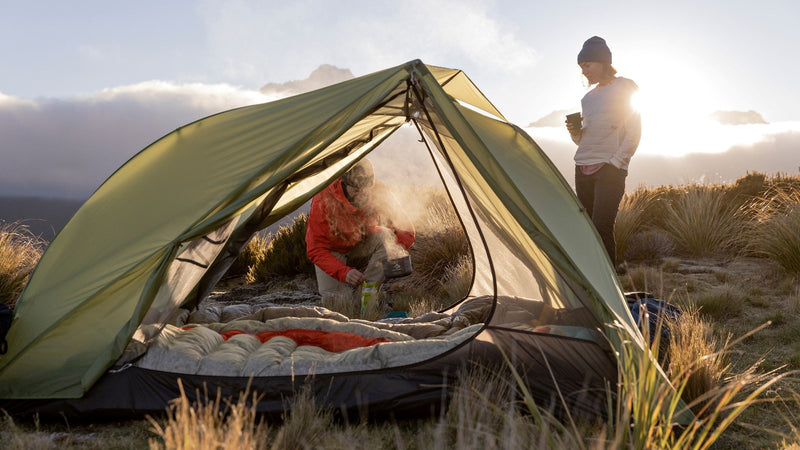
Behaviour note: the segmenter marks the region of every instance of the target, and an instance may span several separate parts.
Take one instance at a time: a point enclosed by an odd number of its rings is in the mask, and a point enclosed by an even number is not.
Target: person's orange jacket
[[[306,237],[307,253],[310,260],[328,274],[341,282],[345,282],[347,273],[352,269],[337,258],[331,252],[346,254],[380,226],[392,229],[395,233],[398,243],[407,250],[414,244],[415,232],[413,226],[400,209],[398,203],[384,185],[376,180],[369,203],[362,208],[357,208],[348,201],[344,193],[340,177],[312,199],[307,225]]]

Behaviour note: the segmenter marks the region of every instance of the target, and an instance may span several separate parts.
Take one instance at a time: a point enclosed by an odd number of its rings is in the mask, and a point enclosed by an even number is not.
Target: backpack
[[[655,299],[653,294],[642,292],[631,292],[625,294],[629,309],[637,325],[643,330],[644,324],[644,317],[646,313],[649,336],[645,336],[652,345],[658,332],[660,333],[659,354],[663,355],[669,346],[671,334],[670,326],[673,321],[682,315],[681,309],[677,306],[660,299]]]
[[[12,311],[5,303],[0,303],[0,355],[7,353],[7,343],[5,339],[6,335],[10,328],[12,320]]]

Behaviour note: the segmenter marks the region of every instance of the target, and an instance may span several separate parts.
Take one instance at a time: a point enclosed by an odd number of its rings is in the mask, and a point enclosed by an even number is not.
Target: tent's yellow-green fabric
[[[162,304],[183,300],[187,289],[179,290],[177,263],[198,239],[217,233],[222,241],[250,218],[257,206],[272,194],[279,199],[265,225],[299,206],[410,118],[417,118],[428,134],[436,136],[475,207],[521,261],[543,273],[545,287],[565,301],[582,301],[609,329],[618,328],[641,348],[642,338],[628,313],[621,289],[596,234],[565,181],[537,145],[520,129],[508,123],[462,71],[412,62],[288,99],[227,111],[181,127],[144,149],[113,174],[95,193],[49,245],[18,303],[8,339],[10,351],[0,358],[0,398],[79,398],[118,359],[145,316]],[[423,110],[409,110],[414,101],[413,88],[425,98]],[[609,334],[615,347],[622,345]],[[209,252],[209,263],[217,256]]]

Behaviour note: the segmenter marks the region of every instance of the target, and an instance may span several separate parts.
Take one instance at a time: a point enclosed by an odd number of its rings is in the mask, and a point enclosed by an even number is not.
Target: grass
[[[617,259],[621,260],[628,250],[632,243],[632,239],[635,234],[643,230],[648,221],[645,211],[646,205],[652,202],[655,197],[654,191],[644,188],[639,188],[632,193],[624,196],[621,202],[614,226],[614,233],[617,249]],[[637,256],[642,253],[636,252]]]
[[[147,448],[149,439],[153,437],[150,424],[146,420],[123,422],[111,422],[72,424],[66,423],[40,423],[37,419],[30,422],[17,423],[10,417],[0,411],[0,448],[11,450],[31,450],[48,449],[59,450],[63,449],[100,450],[111,448],[120,449],[136,449]]]
[[[683,398],[690,402],[702,397],[704,393],[713,391],[715,387],[720,385],[731,370],[728,352],[725,350],[730,348],[730,336],[726,336],[723,344],[711,324],[702,316],[697,308],[687,307],[680,319],[669,324],[671,331],[669,345],[669,361],[667,372],[671,379],[679,379],[683,373],[688,374],[683,391]]]
[[[799,177],[751,175],[730,186],[661,187],[653,190],[636,209],[640,225],[631,227],[630,242],[646,231],[661,232],[651,243],[668,236],[677,257],[643,258],[644,263],[631,265],[622,280],[625,290],[647,290],[684,308],[683,319],[671,324],[668,364],[663,367],[672,384],[659,383],[658,366],[629,349],[620,373],[616,397],[609,396],[610,421],[589,424],[557,416],[534,405],[524,383],[516,383],[513,371],[485,367],[463,376],[445,410],[439,418],[382,423],[350,423],[334,420],[330,412],[318,406],[308,392],[300,391],[288,405],[283,420],[272,424],[241,419],[228,423],[232,408],[243,408],[238,417],[246,418],[247,402],[217,403],[203,416],[198,405],[174,406],[165,419],[89,429],[63,424],[17,424],[8,418],[0,423],[0,441],[10,448],[99,448],[124,445],[140,447],[150,441],[156,446],[178,448],[179,435],[167,443],[167,429],[193,430],[227,439],[229,435],[256,434],[255,444],[224,444],[245,448],[306,448],[316,446],[335,448],[731,448],[800,448],[800,378],[793,370],[800,368],[800,348],[796,330],[800,328],[800,285],[793,264],[781,264],[779,255],[767,254],[768,232],[756,247],[741,245],[742,235],[750,239],[763,227],[791,225]],[[412,284],[394,299],[416,315],[436,309],[469,290],[473,263],[460,244],[460,230],[441,204],[434,203],[426,220],[452,225],[450,234],[426,241],[426,224],[418,227],[421,255],[414,268],[437,278]],[[683,428],[673,426],[681,412],[675,392],[679,393],[700,419]],[[791,242],[797,231],[790,227],[782,242]],[[205,416],[203,428],[186,422]],[[360,308],[355,302],[340,302],[340,308]],[[715,242],[709,242],[708,229],[716,227]],[[422,252],[441,255],[423,262]],[[774,197],[780,192],[787,192],[787,199]],[[229,409],[228,416],[211,412]]]
[[[0,223],[0,302],[13,307],[27,282],[29,276],[41,256],[46,243],[40,238],[32,234],[27,226],[19,221],[10,223]]]
[[[753,254],[770,259],[778,263],[787,273],[800,274],[800,191],[787,192],[779,191],[770,196],[761,198],[750,206],[753,217],[748,228],[746,249]]]
[[[693,362],[678,371],[672,385],[661,381],[660,370],[645,353],[630,351],[620,377],[616,399],[609,404],[611,420],[604,423],[584,422],[556,416],[550,411],[537,406],[526,384],[511,365],[496,367],[475,367],[461,374],[445,413],[432,420],[368,424],[334,420],[332,412],[317,405],[309,389],[303,388],[289,401],[281,421],[271,426],[257,419],[246,391],[235,403],[223,405],[218,397],[193,404],[183,394],[171,404],[167,417],[161,421],[150,419],[152,430],[159,437],[150,439],[150,448],[232,448],[255,449],[298,448],[445,448],[472,449],[515,448],[608,448],[665,449],[706,448],[715,442],[744,410],[771,386],[780,381],[781,375],[774,377],[748,375],[714,385],[691,402],[700,418],[684,427],[674,426],[684,410],[673,391],[685,392],[698,367],[706,367],[706,362]],[[691,340],[698,335],[683,336]]]
[[[451,448],[468,449],[501,448],[688,448],[706,448],[717,440],[714,448],[773,447],[779,442],[798,443],[796,411],[800,404],[794,397],[790,374],[759,373],[753,366],[761,360],[740,361],[737,352],[766,354],[758,350],[764,331],[752,334],[747,345],[715,330],[715,323],[686,304],[683,318],[674,324],[667,373],[674,387],[704,419],[688,428],[670,427],[679,412],[670,387],[656,382],[655,367],[645,359],[628,358],[633,362],[625,368],[644,375],[634,379],[631,373],[621,373],[619,396],[608,407],[619,413],[606,423],[569,422],[527,401],[526,385],[517,383],[508,368],[477,368],[462,378],[449,402],[446,413],[437,418],[383,423],[349,423],[334,420],[330,412],[318,406],[307,391],[299,391],[288,405],[283,420],[272,423],[259,422],[257,417],[248,414],[247,394],[229,404],[214,397],[205,405],[191,405],[185,398],[176,400],[165,417],[149,422],[132,422],[114,434],[67,427],[40,429],[14,424],[9,418],[0,428],[0,439],[11,448],[98,448],[118,445],[119,436],[125,436],[124,444],[132,448],[148,443],[157,448],[189,448],[186,442],[195,442],[194,448],[229,448],[213,444],[226,439],[224,445],[233,448],[310,448],[321,442],[328,448]],[[653,285],[656,290],[671,291],[672,278],[662,277],[663,286]],[[789,331],[798,325],[796,321],[780,325]],[[757,420],[758,433],[746,425]],[[245,433],[260,437],[251,440]],[[227,416],[218,413],[229,409]]]
[[[675,245],[677,252],[685,256],[696,257],[713,256],[729,252],[735,249],[745,223],[737,213],[738,209],[725,201],[724,190],[714,186],[696,185],[689,185],[679,192],[677,196],[665,205],[665,217],[661,227],[670,237]]]
[[[206,399],[195,403],[190,402],[179,379],[180,397],[170,402],[167,412],[167,418],[164,424],[148,416],[154,433],[161,439],[149,438],[149,449],[225,449],[229,448],[246,449],[256,449],[265,448],[268,429],[263,422],[257,418],[255,407],[257,397],[249,395],[249,390],[244,391],[235,403],[223,402],[218,391],[215,398],[209,398],[208,393],[202,398]],[[201,398],[198,391],[197,397]]]
[[[709,448],[733,422],[764,393],[786,375],[757,374],[753,368],[746,374],[713,386],[692,400],[684,397],[697,419],[682,419],[687,410],[677,401],[697,377],[697,371],[706,366],[702,358],[693,362],[688,368],[671,372],[670,383],[663,382],[660,376],[660,368],[649,357],[641,356],[627,349],[622,364],[615,413],[607,424],[608,431],[605,435],[613,438],[607,448],[634,448],[639,449],[662,448],[666,449]]]
[[[333,311],[338,312],[350,318],[360,318],[361,308],[360,303],[356,302],[352,295],[330,295],[328,296],[322,297],[322,301],[321,305],[326,308]]]

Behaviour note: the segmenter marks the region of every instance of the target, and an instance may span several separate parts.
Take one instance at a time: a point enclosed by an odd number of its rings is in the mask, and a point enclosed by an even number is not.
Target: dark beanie
[[[585,41],[577,59],[579,64],[583,62],[599,62],[612,63],[612,54],[604,39],[597,36],[594,36]]]
[[[374,183],[374,171],[371,162],[365,158],[363,158],[347,172],[342,175],[342,182],[343,184],[357,188],[370,188]]]

